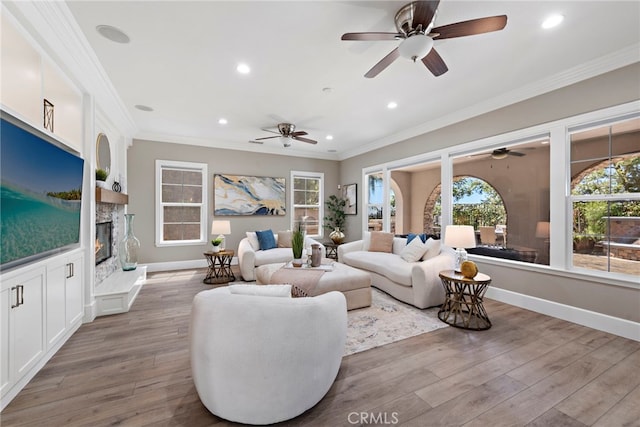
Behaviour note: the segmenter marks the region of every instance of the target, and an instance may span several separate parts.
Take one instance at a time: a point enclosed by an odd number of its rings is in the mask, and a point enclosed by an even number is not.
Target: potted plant
[[[100,187],[101,188],[107,188],[106,185],[106,181],[109,174],[107,170],[99,168],[97,168],[96,171],[96,186]]]
[[[324,228],[330,229],[333,231],[328,235],[334,243],[338,244],[342,243],[345,237],[344,232],[343,233],[346,220],[345,213],[346,199],[341,198],[334,195],[331,195],[325,204],[328,213],[324,218]]]
[[[299,224],[297,229],[292,234],[292,242],[291,240],[293,255],[293,262],[294,267],[300,267],[302,264],[302,253],[304,245],[304,235],[301,228],[301,225]]]
[[[221,245],[223,241],[223,239],[218,237],[212,240],[211,241],[211,242],[213,246],[212,252],[216,253],[221,251]]]

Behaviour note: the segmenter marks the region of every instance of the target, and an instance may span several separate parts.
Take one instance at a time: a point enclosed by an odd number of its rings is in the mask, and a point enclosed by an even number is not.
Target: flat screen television
[[[5,270],[80,246],[81,207],[84,160],[57,141],[4,111],[0,112],[0,270]]]

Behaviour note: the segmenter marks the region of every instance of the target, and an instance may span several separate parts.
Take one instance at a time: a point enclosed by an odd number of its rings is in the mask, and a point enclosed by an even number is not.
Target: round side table
[[[234,255],[234,250],[222,250],[218,252],[213,252],[209,251],[204,253],[208,263],[208,269],[207,274],[203,281],[206,284],[224,284],[235,280],[235,277],[231,269],[231,262]]]
[[[483,305],[483,296],[491,282],[491,278],[487,275],[479,272],[473,279],[465,278],[463,275],[452,270],[447,270],[439,273],[446,294],[445,301],[438,313],[438,318],[442,321],[452,326],[465,329],[478,330],[484,330],[489,329],[492,325],[490,320]]]

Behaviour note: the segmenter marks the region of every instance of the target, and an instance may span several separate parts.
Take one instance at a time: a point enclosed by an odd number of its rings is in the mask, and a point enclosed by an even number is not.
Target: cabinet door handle
[[[24,286],[22,285],[18,285],[16,286],[11,288],[11,291],[16,291],[16,303],[11,305],[11,309],[16,308],[24,304]]]
[[[16,286],[12,287],[11,288],[11,289],[12,294],[15,289],[16,293],[16,303],[11,305],[11,307],[12,309],[17,307],[20,305],[19,302],[18,287],[14,287]]]

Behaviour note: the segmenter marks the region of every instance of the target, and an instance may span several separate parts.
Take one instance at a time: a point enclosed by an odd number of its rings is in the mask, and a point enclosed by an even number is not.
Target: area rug
[[[360,309],[348,311],[348,325],[346,346],[344,356],[349,355],[442,328],[449,326],[437,318],[438,308],[418,309],[397,300],[382,291],[372,288],[372,306]]]

